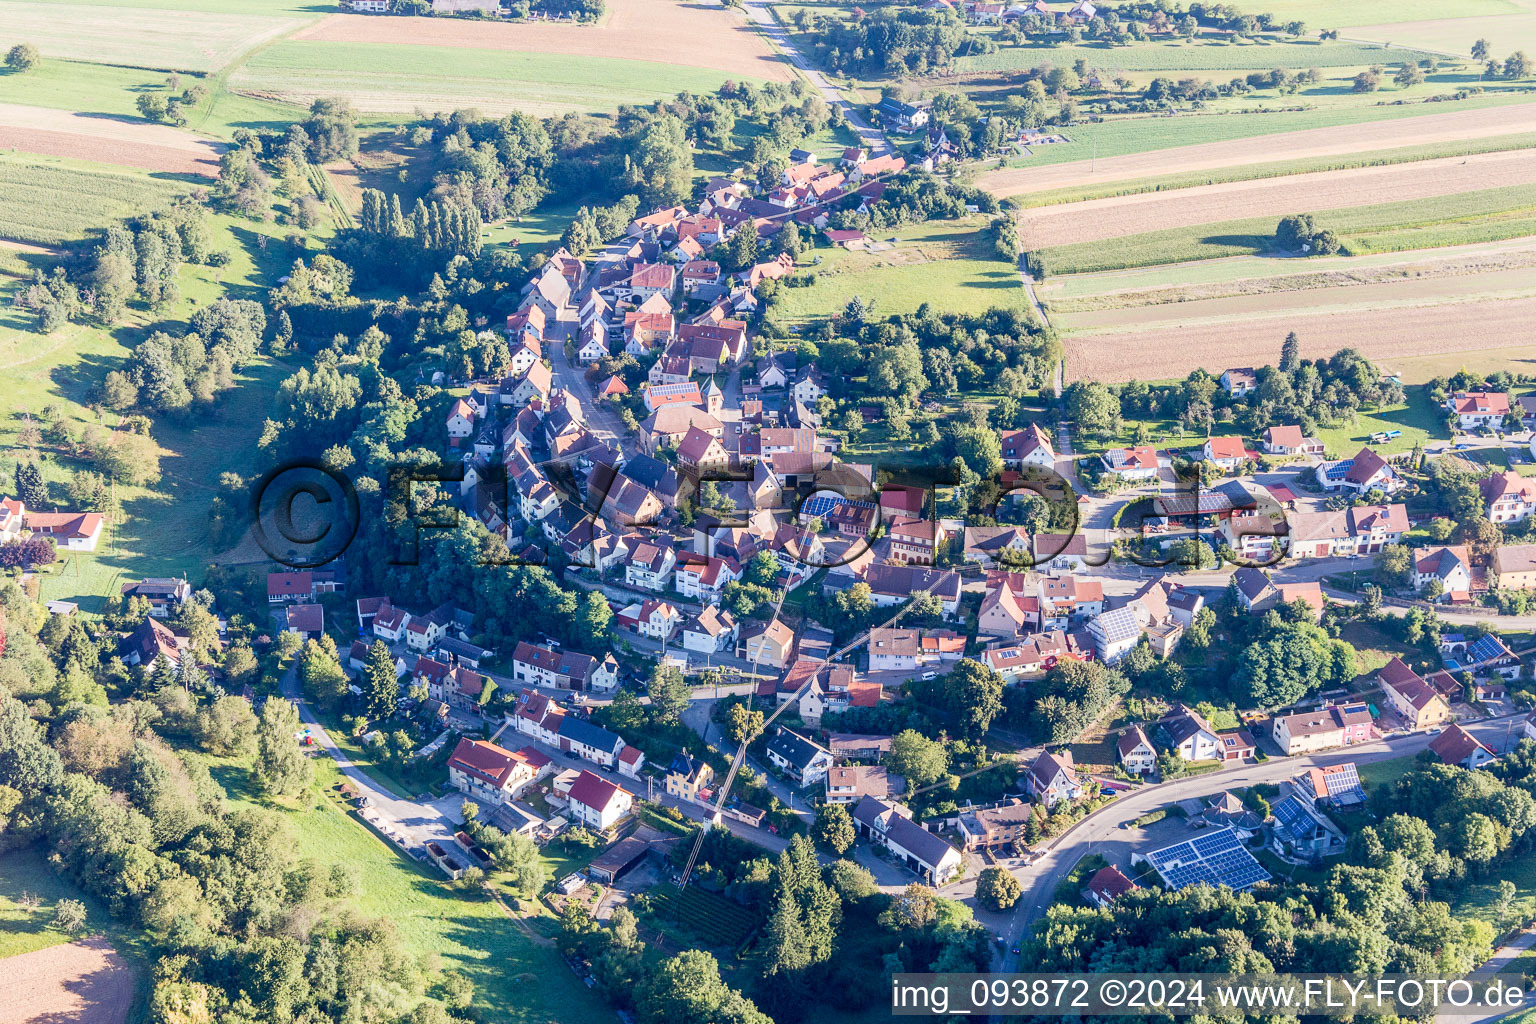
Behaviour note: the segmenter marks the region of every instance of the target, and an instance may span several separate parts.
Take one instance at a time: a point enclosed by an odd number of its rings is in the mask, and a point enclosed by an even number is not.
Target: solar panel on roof
[[[840,497],[824,495],[815,495],[805,500],[800,507],[800,516],[823,518],[831,514],[833,510],[841,506],[846,505],[859,508],[873,509],[877,506],[873,502],[855,501]]]
[[[1271,877],[1246,848],[1234,829],[1226,828],[1198,836],[1188,841],[1147,854],[1148,861],[1171,888],[1178,889],[1195,884],[1224,885],[1237,890],[1245,889]]]

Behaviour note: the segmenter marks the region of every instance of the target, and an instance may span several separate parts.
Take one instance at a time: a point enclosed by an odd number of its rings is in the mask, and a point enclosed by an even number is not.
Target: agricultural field
[[[621,56],[630,60],[713,69],[752,79],[790,81],[793,72],[764,39],[740,14],[725,8],[663,0],[624,0],[611,4],[600,24],[523,23],[489,24],[480,21],[360,16],[337,13],[301,30],[295,38],[336,42],[385,43],[599,57]],[[695,45],[706,38],[709,45]]]
[[[1450,113],[1426,104],[1236,115],[1183,114],[1171,117],[1140,117],[1072,127],[1068,143],[1041,147],[1026,167],[998,169],[978,175],[976,184],[1000,196],[1207,171],[1250,164],[1268,164],[1282,154],[1287,160],[1347,156],[1400,147],[1453,143],[1465,145],[1475,140],[1530,132],[1536,116],[1528,97],[1490,95],[1457,102]]]
[[[136,978],[133,968],[105,939],[91,938],[15,956],[5,961],[7,997],[0,1005],[0,1024],[33,1024],[40,1021],[89,1021],[93,1024],[126,1024],[135,1002]]]
[[[983,219],[973,218],[965,221],[933,222],[875,234],[879,244],[894,238],[891,249],[869,252],[819,248],[801,253],[799,271],[814,275],[814,283],[805,287],[781,287],[775,315],[790,321],[825,319],[841,312],[855,295],[871,302],[878,317],[913,311],[925,303],[947,312],[979,312],[995,306],[1023,306],[1027,301],[1019,276],[1012,266],[995,258]],[[813,255],[821,257],[820,265],[809,265]]]
[[[1385,368],[1401,372],[1408,383],[1454,372],[1462,367],[1481,368],[1479,353],[1505,339],[1512,343],[1528,335],[1530,319],[1536,315],[1536,299],[1528,298],[1336,311],[1287,311],[1276,314],[1255,313],[1227,321],[1202,320],[1149,328],[1064,336],[1067,380],[1085,378],[1108,382],[1180,378],[1200,365],[1210,369],[1277,362],[1286,333],[1297,332],[1304,358],[1327,358],[1342,348],[1353,348]]]
[[[62,14],[58,4],[15,0],[0,0],[0,48],[24,41],[32,43],[46,56],[161,70],[212,71],[230,62],[240,53],[302,26],[304,19],[233,13],[157,9],[147,6],[119,6],[69,5]]]
[[[1380,252],[1485,242],[1536,234],[1536,192],[1526,185],[1507,186],[1429,198],[1336,209],[1291,206],[1292,212],[1309,212],[1338,235],[1346,253]],[[1050,274],[1075,274],[1269,252],[1278,216],[1271,215],[1164,229],[1098,241],[1080,242],[1036,250]]]
[[[186,186],[144,175],[46,157],[17,157],[0,154],[0,238],[41,246],[54,246],[83,237],[89,232],[119,219],[160,206],[189,190]]]
[[[567,112],[612,110],[623,104],[645,104],[681,91],[712,91],[728,76],[721,72],[687,66],[617,58],[465,48],[446,49],[404,45],[297,40],[279,42],[257,54],[228,77],[231,90],[281,102],[307,104],[317,96],[345,96],[362,112],[404,114],[420,109],[431,111],[473,107],[487,113],[521,112],[552,117]]]
[[[1022,247],[1032,250],[1059,245],[1091,242],[1151,230],[1224,221],[1236,217],[1281,216],[1300,211],[1346,207],[1369,195],[1391,196],[1402,202],[1495,187],[1536,184],[1536,161],[1529,152],[1517,151],[1227,183],[1132,195],[1030,209],[1018,215]]]
[[[659,922],[682,929],[713,947],[734,949],[747,939],[754,924],[752,913],[737,903],[694,886],[681,890],[669,885],[658,885],[648,891],[651,916]]]
[[[0,103],[0,149],[131,167],[157,173],[166,178],[189,175],[216,176],[221,146],[172,127],[77,113],[64,114],[52,109]]]
[[[1429,54],[1411,49],[1349,43],[1324,43],[1316,40],[1280,41],[1259,40],[1239,43],[1201,38],[1194,41],[1156,41],[1121,47],[1099,44],[1053,46],[1048,44],[1004,45],[994,53],[958,58],[957,69],[963,73],[1025,71],[1046,62],[1054,66],[1070,66],[1080,59],[1110,75],[1122,71],[1214,73],[1277,67],[1308,68],[1354,67],[1376,63],[1392,63],[1421,59]]]

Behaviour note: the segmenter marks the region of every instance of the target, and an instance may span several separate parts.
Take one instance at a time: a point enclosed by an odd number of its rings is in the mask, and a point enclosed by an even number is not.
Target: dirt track
[[[975,184],[1002,197],[1028,192],[1192,172],[1239,165],[1363,153],[1376,150],[1467,140],[1536,130],[1536,104],[1519,105],[1431,114],[1375,122],[1272,134],[1098,159],[1096,171],[1089,160],[996,171],[980,176]]]
[[[51,1024],[124,1024],[133,1001],[135,985],[131,967],[104,939],[96,938],[47,948],[0,960],[5,979],[4,997],[0,999],[0,1024],[34,1024],[45,1021]]]
[[[16,149],[26,152],[99,162],[160,172],[197,174],[212,177],[217,175],[220,145],[174,127],[72,113],[62,110],[0,103],[0,149]]]
[[[1236,321],[1066,337],[1066,379],[1087,379],[1109,382],[1179,378],[1201,365],[1214,373],[1232,365],[1256,365],[1277,361],[1286,332],[1295,330],[1300,339],[1303,358],[1329,357],[1341,348],[1351,347],[1389,367],[1397,357],[1447,356],[1442,372],[1454,372],[1460,363],[1456,357],[1529,339],[1536,312],[1536,298],[1515,299],[1309,314],[1294,310]]]
[[[1164,229],[1251,217],[1345,208],[1356,205],[1433,197],[1487,188],[1536,183],[1536,154],[1523,150],[1410,163],[1226,183],[1165,192],[1153,192],[1030,209],[1020,213],[1021,240],[1028,249],[1099,240]]]
[[[794,77],[789,67],[754,28],[739,16],[717,5],[670,0],[614,0],[606,20],[597,26],[566,23],[491,23],[463,19],[374,16],[333,14],[298,32],[294,39],[479,48],[631,59],[714,69],[768,80],[789,81]]]

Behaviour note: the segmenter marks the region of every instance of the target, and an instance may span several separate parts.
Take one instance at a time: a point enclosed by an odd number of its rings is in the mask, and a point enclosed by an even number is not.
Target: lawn
[[[1422,652],[1412,648],[1392,636],[1378,624],[1356,619],[1343,624],[1339,637],[1356,647],[1360,675],[1365,676],[1376,671],[1394,657],[1401,657],[1406,660],[1422,656]]]
[[[815,276],[813,285],[781,288],[775,314],[789,321],[822,320],[841,312],[855,295],[873,303],[877,317],[912,312],[925,303],[945,312],[979,313],[993,307],[1023,307],[1027,300],[1016,269],[994,256],[982,219],[971,218],[960,221],[933,222],[896,229],[894,235],[876,231],[879,242],[896,237],[894,248],[884,252],[860,252],[821,247],[801,253],[799,271]],[[814,256],[822,259],[820,265],[810,265]]]
[[[1420,20],[1446,17],[1448,9],[1446,5],[1430,0],[1353,0],[1347,5],[1338,4],[1335,0],[1237,0],[1232,6],[1245,13],[1271,13],[1277,21],[1302,20],[1311,27],[1322,28]],[[1458,18],[1486,17],[1518,13],[1523,8],[1509,0],[1459,0],[1452,9]]]
[[[1021,46],[1005,45],[993,53],[959,58],[956,63],[962,73],[1010,71],[1026,71],[1043,63],[1070,68],[1079,59],[1100,70],[1102,77],[1111,78],[1118,71],[1215,72],[1277,67],[1294,68],[1354,66],[1422,59],[1427,54],[1414,50],[1342,42],[1326,43],[1315,40],[1256,40],[1240,44],[1211,38],[1192,41],[1152,41],[1121,47],[1094,43],[1053,45],[1034,43]]]
[[[278,382],[291,373],[293,368],[263,356],[237,374],[238,387],[220,397],[212,410],[184,420],[158,418],[151,434],[160,446],[161,481],[149,487],[117,487],[124,519],[108,528],[95,553],[74,555],[43,579],[43,599],[81,600],[86,611],[99,610],[102,597],[116,592],[122,579],[147,575],[199,574],[214,557],[206,536],[206,514],[219,474],[227,469],[248,474],[262,468],[253,443]],[[295,254],[281,239],[284,227],[215,216],[215,235],[232,259],[224,267],[184,266],[178,276],[183,298],[165,310],[132,309],[122,325],[108,329],[74,323],[47,337],[33,331],[33,320],[6,305],[0,308],[0,366],[6,373],[5,399],[0,424],[0,447],[13,447],[25,413],[37,416],[55,404],[76,433],[97,418],[87,406],[93,387],[156,327],[187,319],[193,311],[226,294],[233,298],[259,298],[262,286],[290,264]],[[81,464],[59,452],[45,451],[40,467],[55,496],[62,500],[61,486]],[[257,240],[265,235],[270,244],[262,247]],[[115,425],[116,417],[107,415],[106,425]]]
[[[1410,386],[1405,388],[1407,403],[1370,412],[1362,410],[1354,424],[1337,427],[1318,427],[1317,437],[1324,442],[1325,449],[1341,458],[1351,456],[1367,443],[1372,434],[1382,431],[1400,430],[1403,434],[1394,440],[1371,447],[1381,453],[1394,453],[1411,451],[1415,445],[1434,439],[1438,440],[1449,439],[1442,411],[1434,405],[1422,387]]]
[[[462,971],[475,985],[475,1005],[487,1019],[535,1024],[582,1024],[612,1021],[612,1011],[570,974],[555,950],[524,933],[487,897],[454,889],[438,871],[404,857],[341,809],[324,793],[341,780],[332,760],[317,758],[317,783],[296,805],[276,805],[291,826],[296,853],[322,865],[345,864],[361,882],[355,905],[364,914],[390,920],[408,947],[422,957],[440,955],[444,968]],[[259,803],[248,790],[249,776],[243,767],[227,764],[212,767],[216,778],[228,789],[233,803]]]
[[[5,153],[0,154],[0,237],[48,247],[79,238],[114,221],[164,205],[191,186],[168,177],[61,158]]]
[[[622,104],[644,104],[675,95],[678,91],[713,92],[729,75],[717,71],[655,62],[543,53],[287,39],[262,50],[229,76],[231,90],[306,105],[317,96],[340,95],[349,98],[361,112],[404,113],[473,107],[490,114],[518,110],[543,117],[574,111],[608,111]]]
[[[1529,186],[1511,186],[1443,196],[1312,212],[1320,226],[1335,231],[1347,253],[1391,251],[1468,244],[1536,234],[1536,195]],[[1256,217],[1153,231],[1104,240],[1048,247],[1037,251],[1050,274],[1088,273],[1264,253],[1270,250],[1278,217]]]

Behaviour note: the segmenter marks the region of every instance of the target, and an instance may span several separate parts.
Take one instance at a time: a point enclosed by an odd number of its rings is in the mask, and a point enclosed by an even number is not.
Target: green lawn
[[[1319,427],[1317,435],[1329,453],[1334,453],[1340,458],[1350,457],[1368,442],[1372,434],[1383,431],[1400,430],[1403,434],[1394,440],[1372,447],[1380,453],[1394,453],[1411,451],[1415,445],[1434,439],[1448,439],[1442,410],[1435,406],[1421,385],[1405,387],[1407,401],[1404,405],[1368,412],[1361,410],[1354,424],[1337,427]]]
[[[343,95],[364,112],[405,114],[417,109],[436,110],[473,107],[490,114],[518,110],[542,117],[574,111],[608,111],[622,104],[643,104],[675,95],[679,91],[712,92],[727,78],[752,79],[699,68],[653,62],[557,54],[382,44],[365,44],[286,39],[263,50],[230,75],[230,89],[305,105],[316,96]]]
[[[1320,225],[1336,232],[1347,253],[1392,251],[1476,243],[1536,234],[1536,194],[1529,186],[1512,186],[1437,197],[1312,212]],[[1257,217],[1167,229],[1103,240],[1048,247],[1037,251],[1051,274],[1089,273],[1270,252],[1278,217]]]
[[[610,1024],[613,1012],[571,974],[552,946],[541,945],[521,930],[488,898],[455,889],[437,870],[409,860],[343,811],[324,793],[341,779],[332,761],[317,758],[317,784],[295,807],[277,805],[291,826],[297,854],[324,865],[345,864],[361,882],[355,902],[361,913],[390,920],[409,948],[424,957],[440,955],[444,968],[462,971],[475,985],[475,1006],[490,1020],[540,1024]],[[214,765],[214,775],[230,792],[232,802],[258,802],[247,789],[249,776],[242,766]]]
[[[1051,45],[1047,44],[1005,45],[993,53],[959,58],[956,64],[963,73],[1010,71],[1024,71],[1045,63],[1069,68],[1080,58],[1110,76],[1119,71],[1215,72],[1278,67],[1295,68],[1353,66],[1421,59],[1425,54],[1413,50],[1340,42],[1323,43],[1316,40],[1261,40],[1241,43],[1202,39],[1191,42],[1159,40],[1119,47],[1108,44]]]
[[[958,221],[942,221],[872,232],[879,243],[895,236],[894,249],[884,252],[846,251],[823,246],[801,253],[799,271],[816,276],[812,286],[781,288],[775,315],[791,321],[822,320],[841,312],[855,295],[873,302],[878,317],[914,311],[925,303],[945,312],[978,313],[993,307],[1023,307],[1027,301],[1016,269],[995,257],[981,217]],[[820,266],[810,262],[819,255]]]
[[[1444,18],[1449,14],[1459,18],[1487,17],[1520,12],[1522,8],[1509,0],[1460,0],[1452,7],[1431,0],[1353,0],[1344,6],[1332,0],[1237,0],[1232,6],[1246,13],[1270,13],[1279,21],[1302,20],[1312,27],[1323,28]]]

